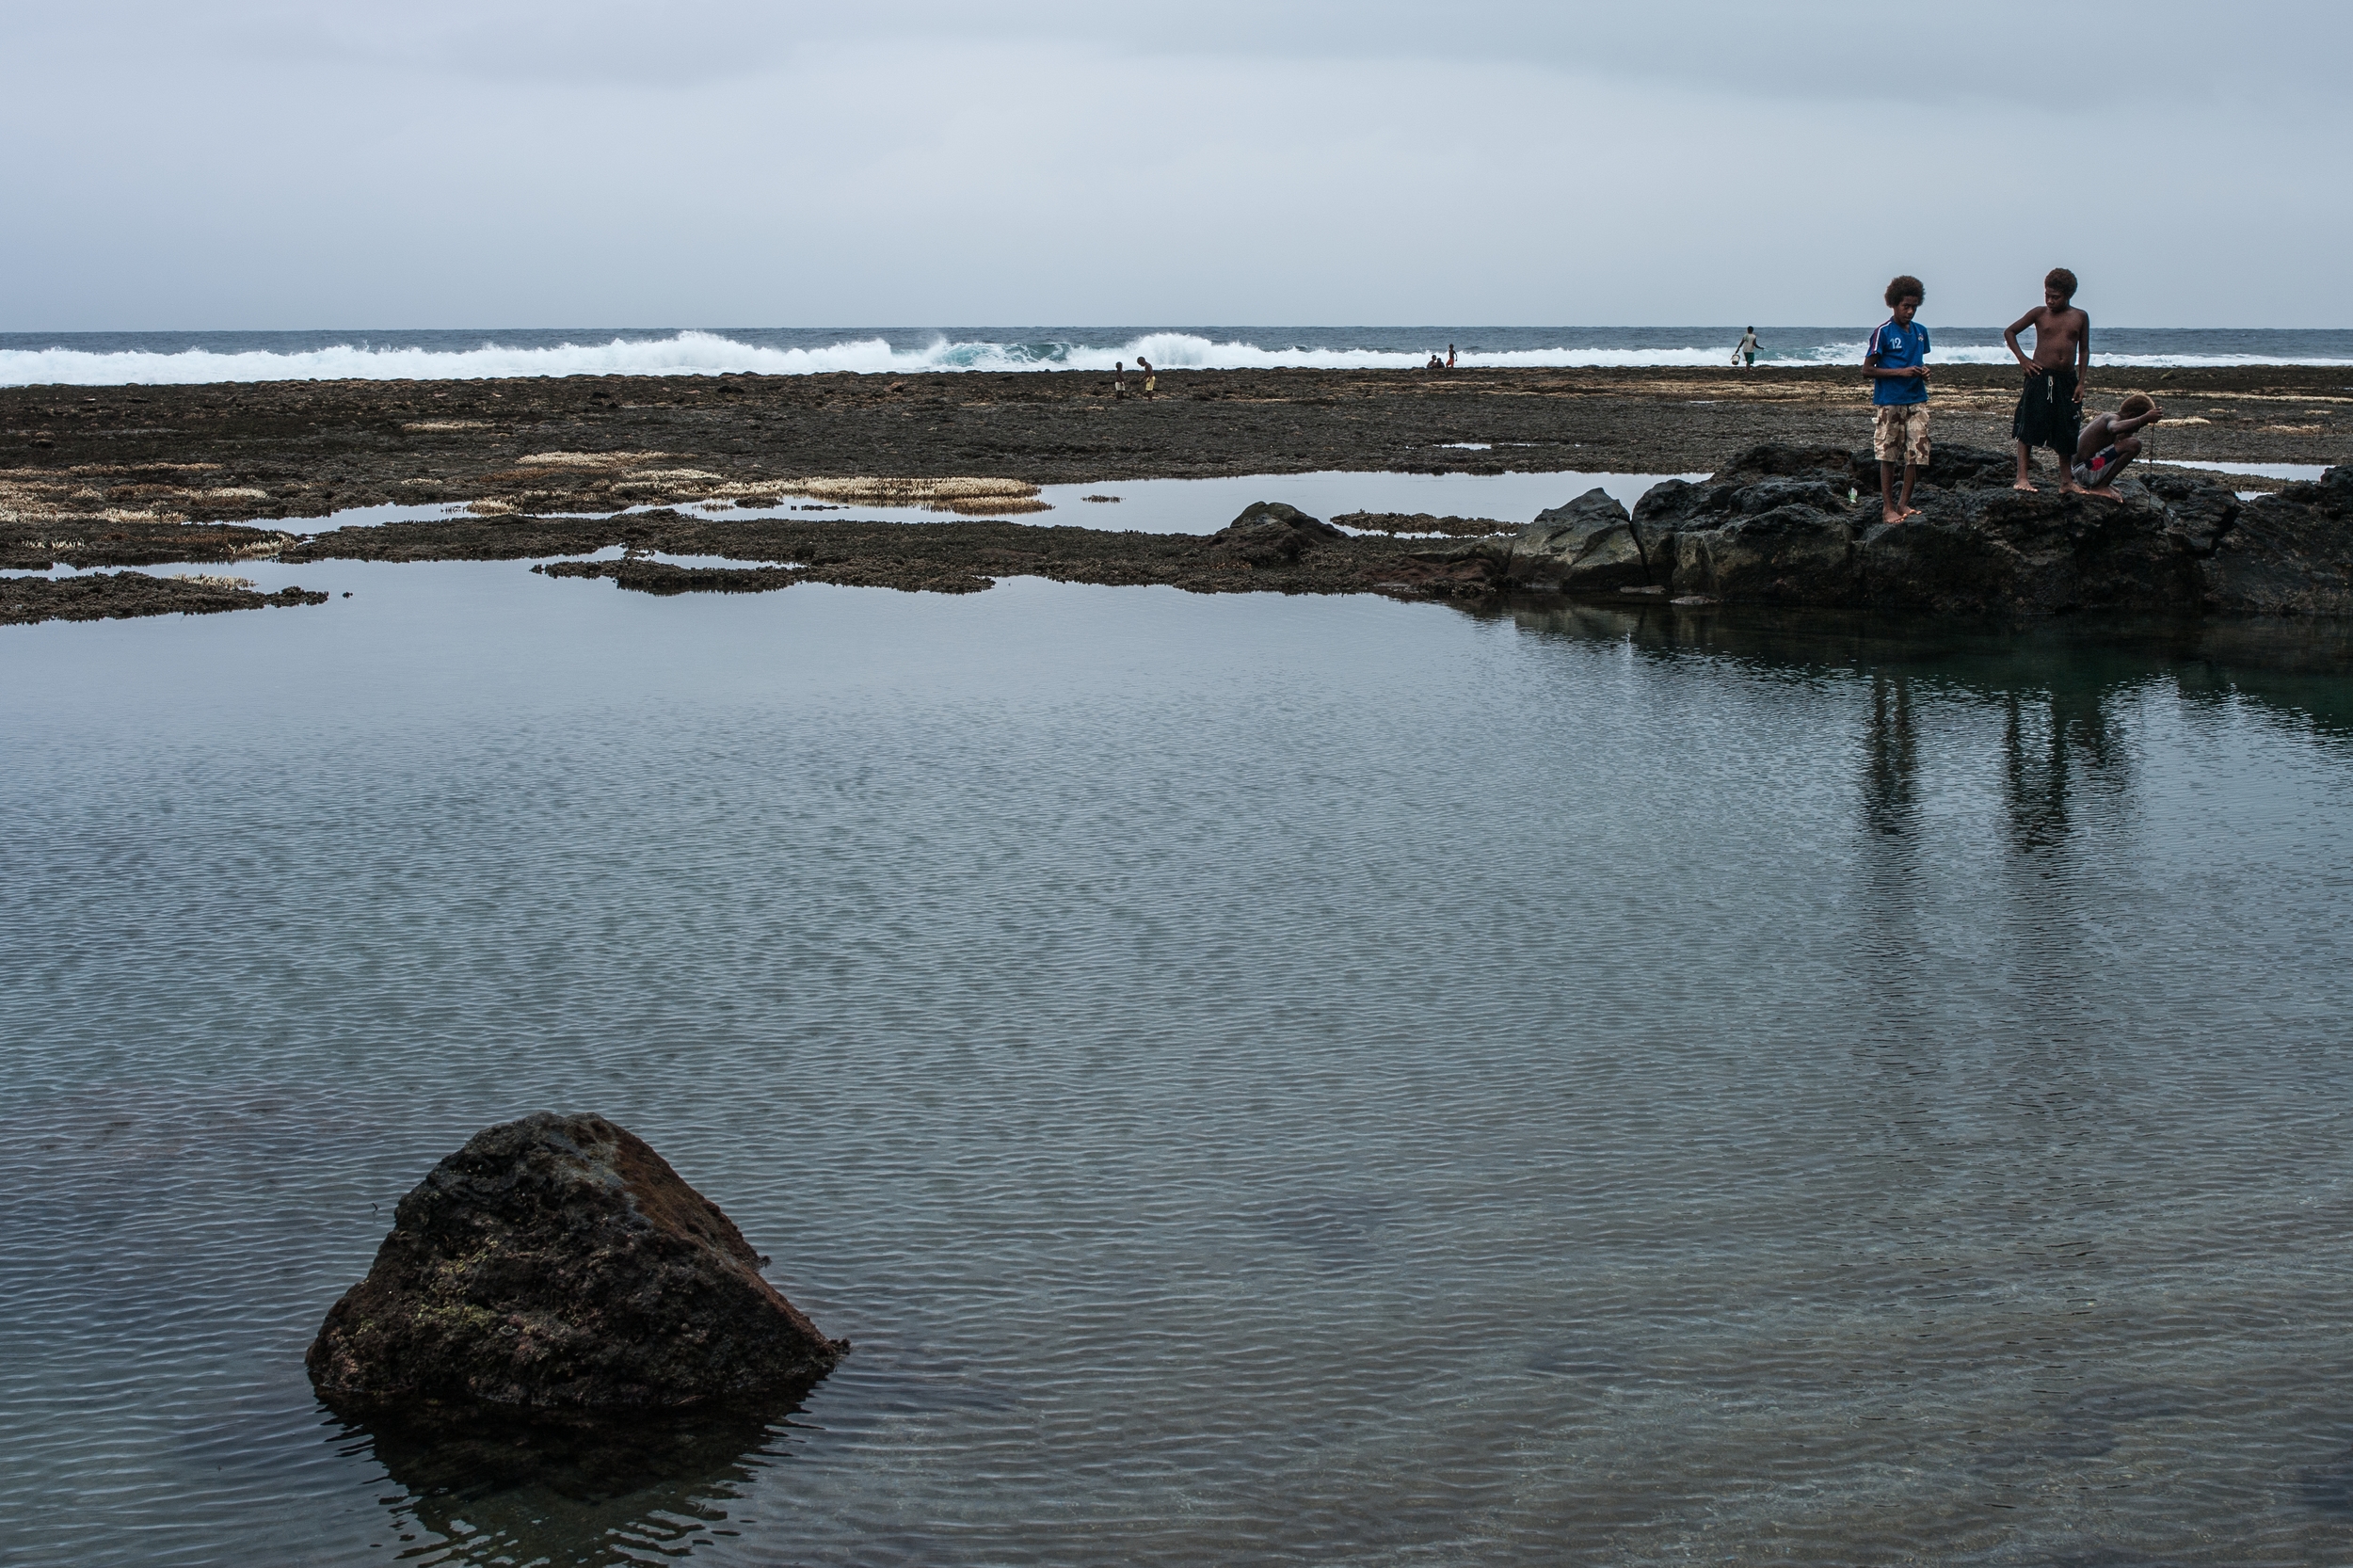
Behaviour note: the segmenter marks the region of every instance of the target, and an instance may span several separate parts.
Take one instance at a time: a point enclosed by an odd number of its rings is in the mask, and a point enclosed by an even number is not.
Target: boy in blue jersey
[[[1881,468],[1884,522],[1895,525],[1915,512],[1909,503],[1918,467],[1929,461],[1926,355],[1930,346],[1928,330],[1913,319],[1925,296],[1924,285],[1914,277],[1901,274],[1891,280],[1883,296],[1894,315],[1873,332],[1864,363],[1873,381],[1875,414],[1874,450]],[[1894,469],[1899,461],[1903,468],[1900,495],[1895,488]]]

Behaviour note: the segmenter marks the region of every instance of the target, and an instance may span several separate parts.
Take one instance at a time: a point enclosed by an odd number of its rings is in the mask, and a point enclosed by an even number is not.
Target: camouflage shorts
[[[1929,415],[1926,402],[1908,405],[1880,407],[1876,411],[1874,437],[1874,454],[1879,461],[1926,465],[1929,460]]]

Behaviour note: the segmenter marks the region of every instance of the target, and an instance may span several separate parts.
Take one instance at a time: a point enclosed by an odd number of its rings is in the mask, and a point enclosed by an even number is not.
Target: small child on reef
[[[2120,472],[2142,451],[2142,443],[2134,433],[2161,421],[2164,412],[2147,394],[2136,392],[2126,397],[2114,414],[2099,414],[2085,424],[2073,462],[2073,475],[2080,494],[2116,500],[2113,485]]]
[[[1900,275],[1890,280],[1883,296],[1894,314],[1873,332],[1864,363],[1872,379],[1875,412],[1874,449],[1881,469],[1884,522],[1895,525],[1916,511],[1909,504],[1918,467],[1929,461],[1926,355],[1930,346],[1928,330],[1913,320],[1925,296],[1924,285],[1913,276]],[[1899,459],[1904,469],[1900,495],[1895,489],[1894,470]]]

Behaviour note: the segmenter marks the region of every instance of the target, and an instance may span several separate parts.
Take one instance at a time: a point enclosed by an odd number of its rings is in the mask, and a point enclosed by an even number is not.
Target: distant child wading
[[[1890,282],[1883,296],[1894,315],[1874,331],[1864,363],[1872,379],[1875,412],[1874,450],[1881,468],[1884,521],[1894,525],[1915,512],[1909,503],[1918,468],[1929,461],[1926,355],[1931,346],[1926,327],[1915,324],[1913,317],[1925,297],[1924,284],[1914,277],[1900,274]],[[1900,461],[1903,471],[1900,493],[1895,488],[1894,468]]]

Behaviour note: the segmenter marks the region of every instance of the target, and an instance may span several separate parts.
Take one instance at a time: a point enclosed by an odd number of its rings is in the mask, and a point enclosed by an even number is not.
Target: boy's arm
[[[2153,408],[2151,411],[2142,415],[2126,418],[2114,419],[2110,425],[2111,433],[2118,436],[2129,434],[2159,422],[2165,416],[2161,408]]]
[[[2079,310],[2077,313],[2082,318],[2078,337],[2077,360],[2074,401],[2080,405],[2087,388],[2090,355],[2090,325],[2088,313]]]
[[[1927,378],[1928,371],[1926,365],[1894,368],[1881,366],[1881,334],[1875,330],[1864,362],[1867,376],[1874,379],[1899,378]]]
[[[2033,361],[2021,348],[2018,342],[2018,335],[2029,327],[2035,325],[2041,312],[2040,309],[2027,312],[2005,329],[2003,335],[2005,344],[2030,376],[2041,374],[2042,367]]]

